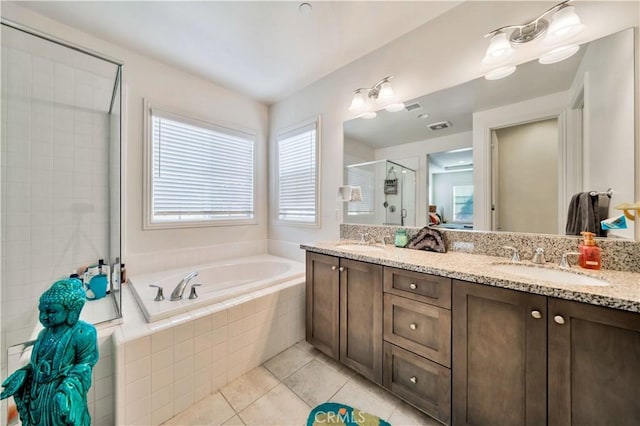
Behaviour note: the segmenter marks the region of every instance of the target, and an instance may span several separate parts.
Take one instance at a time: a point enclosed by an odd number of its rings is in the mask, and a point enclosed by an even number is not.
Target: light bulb
[[[550,44],[559,43],[565,41],[582,31],[584,27],[579,17],[575,12],[575,6],[565,6],[554,13],[552,21],[548,28],[544,41]]]
[[[363,95],[360,90],[359,90],[355,92],[353,99],[349,108],[349,111],[357,113],[363,111],[365,106],[365,100]]]
[[[539,63],[544,64],[551,64],[559,62],[572,56],[579,50],[579,45],[567,45],[552,50],[542,55],[539,59]]]
[[[489,72],[485,75],[485,79],[490,80],[495,80],[499,79],[504,78],[512,74],[516,69],[516,65],[509,65],[500,67]]]
[[[498,63],[509,58],[513,53],[513,49],[509,41],[508,41],[506,33],[502,32],[498,32],[492,37],[488,48],[482,62],[483,65],[489,65]]]

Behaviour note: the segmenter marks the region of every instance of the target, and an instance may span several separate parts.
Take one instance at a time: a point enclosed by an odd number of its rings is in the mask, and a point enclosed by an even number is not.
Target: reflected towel
[[[587,192],[574,194],[569,204],[567,220],[565,231],[567,235],[580,235],[580,233],[586,231],[594,233],[597,236],[606,236],[606,231],[601,230],[600,223],[601,211],[604,212],[608,211],[609,198],[605,195],[600,195],[592,196]],[[607,217],[605,213],[602,217]]]

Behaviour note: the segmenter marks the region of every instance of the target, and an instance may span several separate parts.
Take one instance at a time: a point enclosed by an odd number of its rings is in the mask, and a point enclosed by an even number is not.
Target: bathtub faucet
[[[190,280],[199,275],[197,271],[193,271],[188,274],[183,278],[172,292],[170,300],[173,301],[181,300],[184,292]]]

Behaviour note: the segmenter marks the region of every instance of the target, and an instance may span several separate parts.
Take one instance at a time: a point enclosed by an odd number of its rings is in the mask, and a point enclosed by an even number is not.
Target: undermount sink
[[[380,246],[360,244],[339,244],[335,246],[337,248],[346,250],[359,251],[371,252],[376,251],[382,251],[385,249],[384,248]]]
[[[607,281],[594,277],[583,275],[565,270],[553,269],[523,264],[511,263],[513,264],[495,264],[491,267],[497,271],[522,277],[539,280],[564,284],[591,286],[606,286],[610,285]]]

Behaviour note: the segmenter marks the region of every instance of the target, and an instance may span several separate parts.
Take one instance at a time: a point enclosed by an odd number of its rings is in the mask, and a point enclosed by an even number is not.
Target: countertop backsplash
[[[511,252],[502,246],[512,246],[518,249],[520,256],[523,260],[531,260],[535,249],[539,247],[544,248],[546,261],[558,264],[563,254],[569,252],[577,252],[581,237],[540,234],[531,234],[502,232],[438,229],[444,235],[447,251],[451,251],[502,257],[509,259]],[[640,242],[615,239],[597,239],[598,246],[602,249],[602,265],[603,269],[633,272],[640,272]],[[396,229],[406,229],[409,239],[419,231],[421,227],[410,227],[346,224],[340,224],[340,239],[359,240],[363,232],[379,241],[384,237],[387,243],[393,244]],[[574,258],[570,259],[573,265],[578,260]]]

